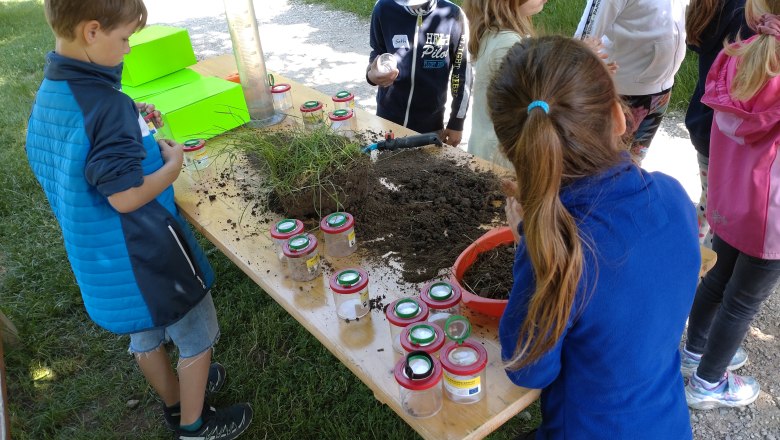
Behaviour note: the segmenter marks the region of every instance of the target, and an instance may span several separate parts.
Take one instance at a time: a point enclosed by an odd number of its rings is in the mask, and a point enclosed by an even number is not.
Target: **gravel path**
[[[330,95],[347,88],[355,95],[358,104],[371,111],[375,110],[375,90],[365,82],[364,75],[369,49],[369,22],[350,14],[328,10],[318,5],[305,5],[298,0],[256,1],[255,6],[267,68]],[[756,376],[763,391],[754,404],[746,408],[691,412],[695,440],[725,439],[730,440],[760,439],[765,440],[780,440],[780,346],[777,339],[780,334],[780,298],[774,294],[765,304],[751,327],[745,343],[750,360],[738,373]],[[198,60],[232,52],[222,2],[192,2],[184,0],[147,0],[151,23],[163,23],[188,28]],[[698,199],[699,189],[695,153],[687,138],[681,115],[667,115],[644,165],[645,169],[662,171],[679,179],[693,200]]]

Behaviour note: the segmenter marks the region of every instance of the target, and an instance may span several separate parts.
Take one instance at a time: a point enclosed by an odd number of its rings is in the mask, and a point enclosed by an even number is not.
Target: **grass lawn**
[[[127,352],[128,337],[112,335],[93,324],[87,316],[65,254],[59,229],[41,190],[28,167],[24,150],[25,127],[35,92],[41,80],[45,53],[53,48],[53,38],[45,22],[41,2],[0,0],[0,107],[0,161],[4,166],[0,178],[0,308],[18,328],[22,344],[4,347],[12,437],[17,440],[74,439],[163,439],[172,436],[164,429],[158,401]],[[213,400],[218,405],[250,400],[255,410],[255,419],[245,439],[413,439],[417,436],[397,414],[374,399],[373,394],[313,337],[207,241],[202,242],[216,271],[218,283],[213,292],[223,333],[215,357],[227,367],[228,379],[225,390]],[[515,418],[492,435],[490,439],[509,439],[531,424],[538,423],[536,408],[530,422]]]

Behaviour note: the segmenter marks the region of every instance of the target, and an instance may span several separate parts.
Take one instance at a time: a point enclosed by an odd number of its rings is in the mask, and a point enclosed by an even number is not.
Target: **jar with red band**
[[[339,109],[329,113],[330,127],[336,133],[349,137],[353,136],[357,127],[356,120],[353,111],[348,109]]]
[[[394,377],[399,385],[401,406],[406,413],[413,417],[420,418],[430,417],[438,413],[442,407],[443,402],[442,393],[442,370],[440,362],[423,351],[413,351],[398,361],[393,370]]]
[[[400,337],[400,342],[402,347],[406,352],[419,351],[423,351],[434,357],[438,357],[440,350],[444,344],[446,339],[444,332],[438,325],[428,322],[422,322],[407,325],[403,330]]]
[[[189,171],[200,170],[206,168],[209,164],[209,156],[206,147],[206,143],[204,139],[191,139],[184,142],[183,146],[184,158],[183,157],[184,168]]]
[[[456,285],[447,281],[431,281],[424,286],[420,293],[420,299],[429,306],[430,311],[428,321],[434,323],[443,329],[445,323],[450,316],[460,314],[461,289]]]
[[[274,104],[274,108],[280,113],[284,113],[293,107],[291,92],[291,85],[282,83],[271,86],[271,91],[273,99]]]
[[[308,129],[313,129],[324,125],[324,112],[322,103],[313,100],[311,101],[306,101],[300,106],[304,127]]]
[[[471,339],[468,339],[462,343],[450,342],[445,345],[440,352],[440,358],[444,372],[444,390],[448,398],[454,402],[467,404],[480,401],[484,396],[487,390],[486,377],[486,368],[488,357],[486,349],[479,343]]]
[[[301,234],[304,230],[304,225],[302,221],[295,219],[282,219],[275,224],[271,229],[270,234],[273,240],[275,250],[280,261],[284,261],[284,255],[283,248],[285,243],[292,237]]]
[[[400,336],[404,328],[410,324],[422,322],[427,319],[429,311],[427,306],[416,298],[410,297],[395,300],[386,307],[386,317],[389,323],[392,343],[394,350],[399,353],[403,354],[404,352],[400,342]]]
[[[343,90],[336,93],[332,98],[333,103],[335,109],[349,109],[351,110],[355,108],[355,98],[353,94],[345,90]]]
[[[291,278],[295,281],[309,281],[317,277],[320,273],[320,259],[317,247],[317,239],[311,234],[301,234],[290,238],[284,245],[283,252],[287,260],[288,270]]]
[[[355,252],[357,248],[354,227],[354,218],[351,214],[344,212],[335,212],[322,219],[320,223],[320,228],[323,234],[325,246],[325,254],[334,257],[344,257],[350,255]]]
[[[369,278],[367,273],[363,269],[357,268],[352,268],[336,272],[331,276],[329,285],[334,297],[334,300],[338,317],[349,321],[358,319],[369,313]]]

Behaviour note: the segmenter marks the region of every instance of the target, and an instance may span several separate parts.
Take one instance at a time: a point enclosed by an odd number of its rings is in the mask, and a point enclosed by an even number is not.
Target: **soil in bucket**
[[[482,253],[478,254],[475,261],[465,272],[462,281],[463,286],[471,292],[483,298],[502,300],[508,299],[513,283],[512,269],[515,255],[515,245],[501,245]]]

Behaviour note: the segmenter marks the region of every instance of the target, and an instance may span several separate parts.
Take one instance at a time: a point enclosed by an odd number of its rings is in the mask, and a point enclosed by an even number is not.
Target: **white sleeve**
[[[584,11],[574,36],[579,39],[583,39],[587,37],[601,38],[612,25],[625,7],[625,0],[588,0],[587,4]]]

